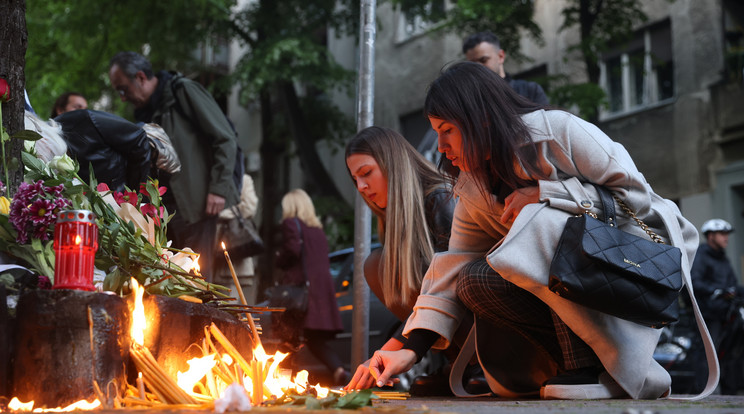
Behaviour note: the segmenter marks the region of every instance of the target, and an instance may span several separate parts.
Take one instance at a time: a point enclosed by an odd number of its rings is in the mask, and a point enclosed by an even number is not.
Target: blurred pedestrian
[[[506,80],[513,89],[519,94],[533,102],[540,105],[548,105],[549,101],[542,87],[535,82],[523,80],[517,80],[508,75],[504,68],[504,63],[506,56],[506,52],[501,48],[499,39],[496,35],[489,31],[483,31],[472,35],[465,39],[462,47],[462,51],[468,61],[479,63],[496,73],[502,78]]]
[[[88,109],[88,104],[86,98],[82,94],[75,92],[66,92],[58,97],[54,104],[53,108],[51,112],[50,118],[55,118],[59,115],[66,112],[82,109]]]
[[[91,168],[97,182],[107,184],[111,190],[121,192],[128,188],[137,192],[140,184],[146,182],[150,174],[152,165],[152,148],[146,132],[142,127],[116,115],[100,111],[84,109],[65,112],[53,119],[62,127],[62,136],[67,145],[67,151],[71,158],[76,159],[80,165],[79,176],[88,183],[90,176]]]
[[[141,122],[152,122],[161,126],[170,137],[181,163],[181,170],[173,175],[161,175],[160,183],[169,189],[162,199],[169,212],[176,212],[168,226],[168,236],[178,248],[190,247],[201,256],[199,262],[202,273],[208,281],[212,281],[215,243],[218,215],[222,210],[237,203],[239,199],[239,190],[233,177],[238,146],[235,132],[214,98],[204,87],[176,72],[162,71],[154,73],[150,62],[137,52],[119,52],[110,60],[109,77],[112,86],[119,94],[123,102],[130,102],[135,108],[135,118]]]
[[[281,225],[282,243],[276,255],[276,264],[283,271],[283,278],[279,283],[301,285],[309,281],[308,305],[306,314],[286,312],[278,316],[284,325],[293,328],[293,332],[286,332],[284,338],[290,348],[296,348],[303,342],[315,357],[319,359],[332,374],[333,385],[341,385],[346,381],[347,374],[339,357],[327,344],[343,327],[338,308],[330,268],[328,243],[321,223],[316,214],[312,200],[303,189],[295,189],[285,194],[282,200],[282,220]]]
[[[727,349],[730,343],[723,343],[723,337],[737,335],[744,339],[744,327],[740,321],[738,309],[744,306],[744,287],[740,284],[725,250],[729,242],[729,236],[734,230],[733,226],[725,220],[715,218],[707,221],[700,227],[706,241],[700,245],[695,256],[691,271],[694,292],[710,334],[718,351],[721,370],[720,389],[722,394],[735,395],[744,384],[742,377],[744,370],[744,361],[741,357],[741,350]],[[701,375],[697,375],[697,387],[704,385],[705,378]],[[701,354],[699,371],[704,372],[705,362]],[[732,358],[732,354],[739,354],[739,358]],[[740,339],[737,348],[744,344]]]

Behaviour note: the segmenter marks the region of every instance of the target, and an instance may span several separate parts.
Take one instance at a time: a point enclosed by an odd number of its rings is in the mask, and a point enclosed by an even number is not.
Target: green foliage
[[[196,45],[223,24],[229,16],[226,11],[236,0],[122,0],[112,1],[86,0],[45,0],[27,2],[26,16],[28,35],[28,45],[26,57],[26,86],[33,105],[42,118],[50,113],[55,99],[64,92],[75,91],[83,94],[91,103],[104,96],[116,102],[118,98],[108,85],[107,71],[109,59],[121,50],[150,51],[149,57],[155,68],[174,65],[184,72],[194,61],[193,51]]]
[[[586,61],[598,62],[601,53],[611,46],[630,40],[634,29],[637,25],[646,21],[648,16],[643,12],[640,0],[615,0],[611,1],[595,0],[571,0],[568,7],[564,8],[562,12],[564,21],[559,30],[565,30],[580,25],[581,40],[579,44],[569,47],[568,51],[579,51]]]
[[[275,400],[267,401],[263,403],[270,406],[303,406],[308,410],[333,409],[331,408],[340,409],[353,410],[372,405],[371,400],[376,397],[370,389],[363,390],[355,391],[342,395],[331,393],[325,398],[319,398],[311,393],[298,394],[295,392],[285,394]]]
[[[314,203],[316,208],[316,212],[321,219],[329,246],[329,250],[333,251],[348,247],[353,245],[354,223],[354,209],[347,204],[338,200],[334,197],[314,197]]]
[[[586,82],[573,84],[567,83],[560,85],[551,86],[549,96],[551,104],[556,106],[578,111],[579,116],[586,119],[595,119],[598,115],[598,106],[607,107],[607,98],[605,92],[599,85],[593,83]]]
[[[432,22],[439,22],[438,30],[458,34],[463,38],[475,33],[488,30],[497,35],[503,49],[508,53],[509,57],[518,61],[528,59],[520,50],[520,40],[525,34],[529,36],[539,44],[543,43],[541,30],[532,19],[534,11],[534,2],[519,0],[458,0],[452,9],[446,10],[441,6],[442,0],[393,0],[394,4],[400,6],[402,11],[413,15],[417,14]]]
[[[352,94],[354,83],[354,71],[347,70],[337,63],[327,47],[326,31],[332,28],[340,36],[354,33],[358,24],[358,1],[346,0],[338,2],[334,0],[287,0],[279,2],[268,0],[263,0],[251,3],[236,13],[227,33],[236,38],[249,48],[238,64],[233,74],[234,81],[241,86],[240,100],[243,105],[256,98],[260,91],[270,91],[273,86],[282,82],[291,82],[321,92],[329,92],[335,89]]]

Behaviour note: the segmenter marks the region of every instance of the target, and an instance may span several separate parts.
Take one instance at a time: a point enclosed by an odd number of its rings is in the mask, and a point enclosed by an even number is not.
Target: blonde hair
[[[281,202],[282,210],[282,220],[296,217],[303,221],[307,226],[311,227],[322,228],[322,224],[316,215],[315,209],[312,201],[308,194],[303,189],[294,189],[287,193],[283,198]]]
[[[432,163],[427,160],[408,143],[403,136],[390,129],[372,126],[361,131],[347,144],[345,158],[355,154],[365,154],[373,157],[377,163],[388,184],[387,205],[385,209],[381,209],[367,199],[364,200],[378,218],[378,233],[383,244],[381,259],[382,287],[385,304],[397,303],[413,306],[408,301],[419,294],[425,270],[428,268],[434,253],[434,246],[426,219],[425,198],[434,191],[447,187],[445,178],[438,172]]]

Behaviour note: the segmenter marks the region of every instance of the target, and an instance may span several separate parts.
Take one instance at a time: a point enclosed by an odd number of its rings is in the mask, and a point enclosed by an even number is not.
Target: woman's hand
[[[369,367],[371,359],[358,366],[352,378],[348,384],[343,388],[348,391],[360,389],[365,389],[369,388],[373,386],[375,380],[370,371]]]
[[[377,386],[380,387],[387,385],[392,385],[392,376],[405,372],[412,368],[415,363],[417,358],[415,352],[409,349],[403,349],[394,351],[386,351],[380,350],[375,352],[369,362],[369,372],[375,377]]]
[[[524,206],[539,202],[539,187],[525,187],[513,191],[505,200],[504,212],[500,219],[501,223],[506,224],[514,221]]]

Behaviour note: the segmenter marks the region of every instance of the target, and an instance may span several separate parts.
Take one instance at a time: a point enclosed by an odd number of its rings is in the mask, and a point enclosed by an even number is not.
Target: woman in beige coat
[[[669,394],[671,377],[652,357],[661,331],[578,306],[548,290],[549,266],[567,217],[584,212],[586,199],[599,207],[599,197],[592,184],[604,185],[626,202],[652,230],[683,251],[684,280],[689,283],[689,265],[697,246],[698,234],[673,203],[655,194],[624,148],[595,126],[561,110],[547,110],[521,98],[503,80],[477,63],[464,62],[453,65],[430,85],[424,110],[438,136],[438,148],[452,164],[447,171],[457,179],[454,189],[457,200],[448,252],[436,254],[424,279],[421,293],[405,328],[406,343],[400,352],[376,351],[369,368],[383,386],[391,376],[410,368],[428,347],[446,347],[467,310],[475,313],[476,324],[489,327],[476,329],[480,361],[490,378],[491,389],[504,397],[539,395],[545,399],[658,398]],[[644,231],[617,206],[619,227],[624,231],[645,236]],[[598,207],[589,207],[596,213],[601,213]]]

